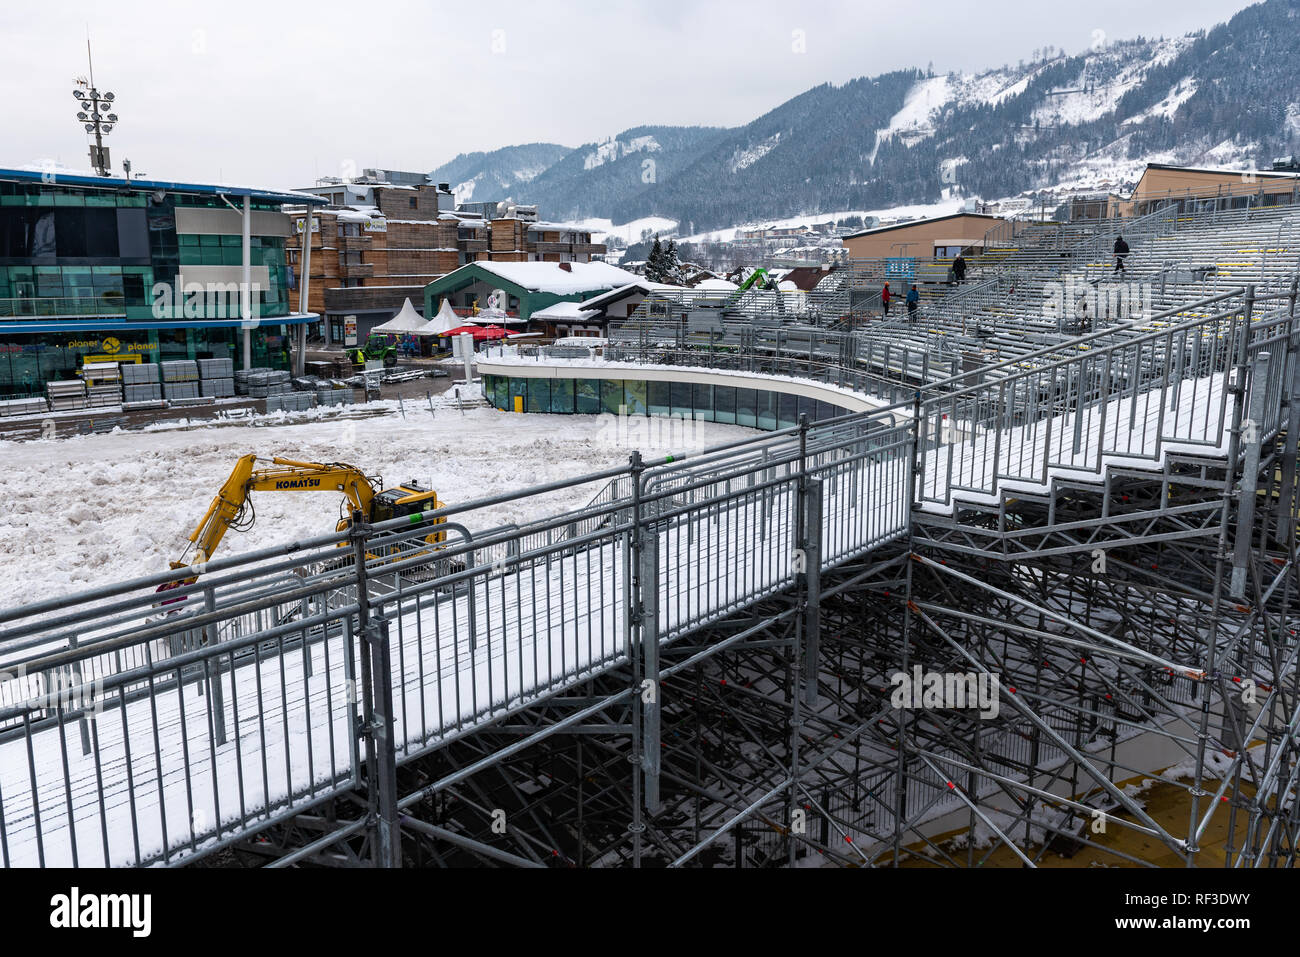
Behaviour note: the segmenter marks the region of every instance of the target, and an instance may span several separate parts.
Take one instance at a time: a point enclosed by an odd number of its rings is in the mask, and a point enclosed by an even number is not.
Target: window
[[[624,399],[627,415],[645,415],[647,411],[647,383],[643,380],[625,380],[624,385]]]
[[[736,394],[738,390],[732,387],[717,386],[715,390],[714,408],[715,412],[715,422],[733,424],[737,421],[736,416]]]
[[[418,206],[417,197],[413,196],[408,198],[409,208],[415,209]]]
[[[798,424],[798,396],[782,393],[778,396],[778,428],[787,428]]]
[[[756,427],[756,391],[748,389],[737,389],[736,422],[740,425],[752,428]]]
[[[600,380],[601,412],[614,415],[618,415],[624,411],[625,399],[622,380]]]
[[[550,412],[558,414],[570,414],[574,412],[575,384],[572,379],[555,379],[550,382]]]
[[[692,396],[692,388],[691,383],[669,382],[670,389],[671,407],[672,414],[688,418],[693,417]]]
[[[713,394],[713,386],[704,384],[694,384],[692,388],[693,392],[693,403],[695,415],[695,419],[705,421],[714,421]]]
[[[575,382],[576,411],[580,414],[597,414],[601,411],[600,406],[600,380],[582,379]]]
[[[547,379],[541,378],[529,378],[527,382],[527,400],[525,408],[528,413],[545,413],[550,411],[550,404],[549,383]]]
[[[671,414],[670,383],[665,381],[652,381],[647,383],[647,399],[648,411],[650,415],[665,416]]]

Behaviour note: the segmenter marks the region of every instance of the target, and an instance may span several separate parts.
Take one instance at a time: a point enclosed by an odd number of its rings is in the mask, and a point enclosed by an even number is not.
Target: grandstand
[[[697,865],[1040,866],[1053,862],[1242,867],[1293,866],[1300,832],[1300,577],[1296,500],[1300,391],[1296,211],[1273,208],[1184,215],[1166,208],[1137,220],[1023,229],[989,245],[960,289],[933,283],[919,320],[869,318],[859,294],[887,275],[888,263],[862,263],[809,294],[657,294],[611,330],[604,357],[520,355],[495,359],[528,375],[600,378],[726,372],[775,387],[811,379],[870,398],[877,409],[775,430],[700,454],[676,455],[445,509],[447,548],[429,554],[406,518],[209,562],[197,584],[187,568],[0,612],[5,668],[24,674],[26,693],[0,691],[0,862],[16,864],[183,864],[210,858],[289,864]],[[916,673],[993,681],[997,707],[897,705],[895,678]],[[590,486],[596,497],[530,526],[476,526],[471,519],[508,500]],[[1111,290],[1115,229],[1131,243],[1123,290]],[[1160,814],[1139,795],[1165,788],[1177,813]],[[164,609],[154,589],[173,583]]]

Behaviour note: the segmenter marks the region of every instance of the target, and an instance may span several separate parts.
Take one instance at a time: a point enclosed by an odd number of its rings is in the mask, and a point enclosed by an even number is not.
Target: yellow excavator
[[[252,526],[256,516],[250,498],[252,492],[311,491],[335,491],[344,494],[348,507],[336,526],[336,531],[345,531],[352,525],[352,512],[359,511],[368,523],[376,523],[402,516],[414,515],[444,507],[434,491],[422,488],[414,481],[376,492],[381,480],[366,476],[359,468],[343,463],[314,463],[274,457],[269,468],[256,468],[257,455],[242,456],[188,539],[195,551],[191,557],[188,546],[182,558],[171,562],[170,567],[175,569],[198,565],[209,560],[228,530],[245,531]],[[446,531],[434,531],[424,537],[424,542],[435,547],[446,540]],[[160,586],[159,591],[194,584],[197,576]],[[444,524],[445,518],[428,519],[430,525]],[[401,553],[401,557],[413,557],[409,550]],[[366,554],[371,559],[384,556]]]

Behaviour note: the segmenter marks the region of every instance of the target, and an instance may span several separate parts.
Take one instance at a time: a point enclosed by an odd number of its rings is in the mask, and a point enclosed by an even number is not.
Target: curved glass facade
[[[483,394],[489,403],[499,410],[559,414],[594,414],[670,416],[771,430],[798,425],[800,414],[806,414],[811,422],[831,418],[856,411],[825,401],[776,391],[707,384],[625,379],[588,379],[513,377],[482,375]]]

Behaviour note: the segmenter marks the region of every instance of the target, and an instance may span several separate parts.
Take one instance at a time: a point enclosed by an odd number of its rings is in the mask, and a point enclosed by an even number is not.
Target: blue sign
[[[896,279],[912,279],[915,275],[915,258],[911,257],[887,258],[885,273],[887,278]]]

